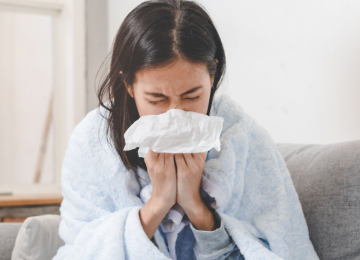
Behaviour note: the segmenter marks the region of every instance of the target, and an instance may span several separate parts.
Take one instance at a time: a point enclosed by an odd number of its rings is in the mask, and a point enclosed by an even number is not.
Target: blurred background
[[[230,0],[199,0],[212,17],[224,44],[227,60],[227,73],[218,94],[229,94],[235,100],[261,125],[268,131],[276,143],[308,143],[325,144],[343,142],[360,139],[360,0],[311,0],[295,1],[275,0],[271,1],[259,0],[248,1]],[[88,112],[96,108],[98,104],[95,89],[107,68],[107,64],[100,68],[110,51],[117,31],[124,18],[132,9],[143,1],[107,0],[0,0],[0,190],[1,194],[44,194],[47,199],[49,194],[61,195],[61,166],[70,134],[77,123],[81,121]]]

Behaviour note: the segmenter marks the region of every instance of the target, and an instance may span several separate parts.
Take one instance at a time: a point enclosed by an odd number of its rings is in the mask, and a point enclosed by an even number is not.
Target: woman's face
[[[190,63],[182,59],[179,59],[174,63],[162,68],[141,70],[136,73],[136,77],[132,89],[127,85],[127,90],[131,96],[135,99],[136,106],[140,117],[146,115],[156,115],[164,113],[170,109],[175,108],[204,114],[206,115],[209,103],[210,93],[211,87],[213,86],[214,78],[210,76],[205,65],[201,65]]]

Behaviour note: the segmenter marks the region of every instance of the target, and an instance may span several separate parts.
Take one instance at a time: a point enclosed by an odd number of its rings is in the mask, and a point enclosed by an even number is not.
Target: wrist
[[[186,203],[179,204],[183,208],[187,215],[195,215],[202,214],[204,211],[206,206],[200,196],[199,197],[190,201],[189,199]]]
[[[161,204],[160,202],[155,199],[150,198],[140,210],[139,213],[140,222],[145,232],[149,239],[152,239],[153,236],[161,222],[164,218],[168,212],[166,207]]]
[[[148,203],[150,203],[151,207],[153,210],[153,212],[158,214],[163,215],[165,216],[169,211],[173,205],[171,205],[168,203],[162,200],[155,197],[150,197],[150,200],[149,198]]]
[[[217,223],[215,219],[215,217],[210,209],[209,209],[203,202],[196,207],[195,207],[190,211],[186,214],[188,215],[189,219],[193,225],[197,230],[210,231],[212,231],[218,228]]]

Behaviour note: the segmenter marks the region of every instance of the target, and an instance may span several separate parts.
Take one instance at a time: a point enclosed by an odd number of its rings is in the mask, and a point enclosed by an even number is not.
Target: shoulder
[[[223,117],[224,119],[224,124],[222,132],[228,131],[231,127],[235,126],[238,130],[245,131],[250,139],[258,139],[272,141],[272,139],[270,135],[266,129],[247,113],[245,109],[235,100],[231,96],[226,94],[223,94],[214,98],[212,113],[211,115]]]
[[[96,108],[88,113],[74,128],[70,137],[62,164],[61,173],[61,180],[62,192],[65,203],[71,202],[80,207],[88,207],[92,204],[98,207],[112,209],[113,205],[111,189],[113,186],[112,178],[117,172],[122,171],[122,166],[121,162],[117,157],[115,153],[107,143],[104,135],[104,131],[106,124],[106,119],[101,116],[102,108]],[[83,202],[81,206],[77,205],[79,200]]]
[[[101,107],[97,107],[86,114],[86,115],[75,127],[71,135],[70,139],[75,139],[79,140],[83,142],[94,142],[98,141],[93,138],[98,135],[100,136],[99,137],[103,136],[104,132],[106,129],[106,119],[108,114],[106,110],[105,109]]]
[[[111,138],[107,135],[107,118],[108,114],[107,110],[101,107],[98,107],[87,113],[85,117],[76,125],[71,134],[68,143],[63,163],[63,167],[88,164],[85,166],[93,165],[104,166],[104,162],[109,162],[109,160],[119,162],[116,151],[113,147]]]
[[[222,94],[222,95],[214,97],[212,111],[209,115],[218,116],[224,118],[222,133],[226,131],[235,125],[239,128],[239,126],[244,128],[243,130],[247,129],[250,123],[252,123],[252,119],[248,116],[242,106],[236,101],[227,94]]]
[[[109,111],[103,107],[100,106],[88,112],[84,118],[75,126],[70,136],[68,145],[68,149],[75,145],[79,145],[83,148],[84,152],[92,153],[98,152],[98,153],[106,151],[114,154],[113,143],[108,132],[107,119],[109,115]],[[109,106],[109,101],[105,102],[105,106]],[[98,149],[102,149],[101,151]]]

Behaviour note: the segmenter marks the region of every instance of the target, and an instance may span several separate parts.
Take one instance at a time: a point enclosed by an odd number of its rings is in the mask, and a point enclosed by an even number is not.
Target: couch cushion
[[[57,215],[48,214],[46,215],[36,216],[27,218],[22,225],[17,236],[12,254],[12,260],[18,260],[22,259],[31,260],[47,260],[51,259],[55,256],[58,248],[65,244],[59,236],[58,232],[61,216]]]
[[[14,247],[15,241],[19,230],[22,224],[23,223],[0,223],[0,260],[10,260],[11,258],[12,251]]]
[[[336,259],[346,260],[360,259],[360,140],[333,144],[282,144],[278,143],[277,146],[285,161],[290,172],[292,179],[300,200],[309,229],[310,238],[320,258],[329,260]]]

